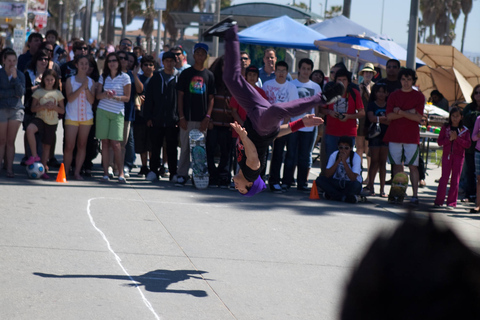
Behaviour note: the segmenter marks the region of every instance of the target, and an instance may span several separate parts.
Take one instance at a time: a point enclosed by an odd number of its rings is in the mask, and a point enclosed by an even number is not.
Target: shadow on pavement
[[[32,274],[46,278],[61,278],[65,279],[72,278],[91,278],[129,281],[133,280],[139,283],[135,284],[131,283],[124,285],[129,286],[144,286],[148,292],[188,294],[197,297],[204,297],[208,296],[207,292],[203,290],[185,290],[167,289],[171,284],[188,280],[192,278],[203,280],[212,280],[210,279],[206,279],[201,275],[208,272],[204,271],[194,270],[172,270],[158,269],[138,276],[132,275],[131,277],[124,275],[60,275],[35,272]]]

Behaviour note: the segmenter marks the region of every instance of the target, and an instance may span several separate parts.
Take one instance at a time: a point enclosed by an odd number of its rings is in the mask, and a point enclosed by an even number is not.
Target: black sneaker
[[[336,102],[343,94],[345,89],[343,84],[337,82],[327,87],[323,92],[323,93],[322,97],[325,102],[325,104],[331,104]]]
[[[51,158],[47,163],[48,166],[52,168],[60,168],[61,164],[56,158]]]
[[[179,187],[183,187],[186,184],[187,180],[186,178],[182,176],[178,176],[176,183],[175,181],[175,186]]]
[[[354,204],[358,202],[358,197],[355,195],[348,195],[345,200],[345,202]]]
[[[150,169],[146,166],[142,166],[138,174],[138,176],[145,177],[147,174],[148,176],[149,170]]]
[[[297,186],[297,191],[305,193],[309,193],[311,192],[311,188],[310,188],[306,186]]]
[[[214,36],[223,37],[226,31],[238,23],[234,20],[232,16],[230,16],[216,24],[203,33],[203,37],[212,36]]]
[[[283,190],[281,186],[279,186],[281,185],[277,183],[275,184],[270,184],[269,187],[270,185],[270,190],[274,193],[280,194],[283,193]]]

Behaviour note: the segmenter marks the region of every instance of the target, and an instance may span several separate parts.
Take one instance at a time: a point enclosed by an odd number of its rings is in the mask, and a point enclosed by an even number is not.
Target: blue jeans
[[[283,184],[290,185],[294,182],[294,176],[295,166],[297,166],[297,186],[302,187],[307,187],[308,174],[312,164],[312,152],[317,132],[316,127],[314,131],[308,132],[298,131],[287,135],[287,150],[285,158],[284,167]]]
[[[338,150],[338,142],[341,137],[339,136],[335,136],[327,134],[326,135],[325,133],[324,138],[326,145],[326,151],[327,163],[332,153]],[[355,147],[355,137],[350,137],[352,140],[352,149],[354,145]]]
[[[274,140],[273,149],[271,157],[270,169],[269,180],[269,184],[271,185],[275,184],[279,184],[281,180],[280,175],[281,167],[284,160],[284,150],[287,140],[287,136],[283,136]]]
[[[129,137],[125,146],[125,153],[124,166],[126,166],[131,170],[133,167],[135,162],[136,156],[135,151],[134,140],[133,131],[133,127],[131,124],[130,129]]]
[[[340,201],[344,201],[347,196],[352,195],[360,195],[362,187],[362,185],[358,180],[352,181],[347,181],[343,180],[341,181],[332,177],[328,178],[324,176],[319,176],[316,180],[317,186],[323,190],[333,200]]]

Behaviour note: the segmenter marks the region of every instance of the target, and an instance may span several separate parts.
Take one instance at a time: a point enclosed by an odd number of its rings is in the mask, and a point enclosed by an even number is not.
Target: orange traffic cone
[[[312,199],[320,199],[317,188],[316,183],[316,182],[314,179],[310,194],[309,198]]]
[[[57,175],[56,182],[63,183],[67,183],[65,171],[64,165],[62,162],[59,171]]]

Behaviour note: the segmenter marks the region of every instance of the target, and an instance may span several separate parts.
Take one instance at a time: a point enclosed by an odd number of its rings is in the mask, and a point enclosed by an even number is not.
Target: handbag
[[[371,123],[368,130],[368,138],[371,139],[375,138],[381,134],[381,129],[380,124],[378,120],[379,119],[377,116],[377,122],[375,123]]]

